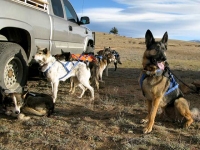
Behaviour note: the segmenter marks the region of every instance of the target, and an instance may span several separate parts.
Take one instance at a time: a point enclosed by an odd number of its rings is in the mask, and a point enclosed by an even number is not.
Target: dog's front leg
[[[99,77],[99,82],[104,82],[102,79],[103,73],[103,69],[99,69],[99,73],[98,71]]]
[[[143,129],[143,133],[150,133],[152,131],[152,127],[153,127],[157,111],[161,100],[161,98],[157,98],[153,100],[152,103],[150,112],[148,121],[147,126]]]
[[[106,76],[108,76],[108,64],[106,67]]]
[[[117,63],[119,62],[114,62],[115,70],[116,72],[117,68]]]
[[[151,112],[152,102],[153,101],[147,100],[146,100],[148,112],[147,117],[146,115],[145,119],[143,119],[139,122],[142,123],[147,123],[149,120],[149,116]]]
[[[57,82],[51,82],[52,88],[52,94],[53,102],[54,104],[57,98],[57,94],[58,90],[59,81]]]

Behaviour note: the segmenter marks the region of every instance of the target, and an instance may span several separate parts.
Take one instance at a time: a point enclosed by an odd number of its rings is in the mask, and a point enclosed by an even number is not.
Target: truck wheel
[[[23,88],[27,81],[28,68],[27,61],[27,57],[23,48],[19,45],[15,43],[5,42],[0,42],[0,86],[4,89],[8,89],[12,91],[18,92],[22,92],[22,88]]]

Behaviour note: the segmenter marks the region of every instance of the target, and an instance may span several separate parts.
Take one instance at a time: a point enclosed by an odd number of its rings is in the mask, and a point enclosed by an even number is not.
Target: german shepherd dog
[[[54,109],[54,105],[53,100],[51,96],[46,94],[29,92],[27,91],[28,92],[20,93],[10,92],[8,93],[2,92],[3,94],[3,101],[2,99],[3,108],[5,112],[6,115],[16,117],[21,120],[27,120],[31,118],[28,115],[27,118],[24,114],[41,116],[45,116],[43,115],[49,116],[53,113]]]
[[[175,117],[182,116],[185,120],[184,128],[188,128],[193,122],[193,115],[189,109],[189,105],[186,99],[184,99],[182,93],[178,87],[178,83],[176,83],[170,71],[169,66],[167,62],[166,52],[167,48],[168,37],[168,33],[166,31],[165,33],[160,41],[155,41],[154,37],[150,30],[147,30],[145,35],[146,51],[144,52],[142,64],[143,66],[143,70],[140,77],[140,85],[142,89],[143,94],[146,98],[148,113],[145,119],[141,119],[141,123],[147,123],[146,127],[143,129],[143,133],[150,133],[154,124],[155,119],[159,105],[165,114],[169,113],[169,108],[173,108],[175,113],[174,112]],[[171,85],[176,85],[170,90]]]

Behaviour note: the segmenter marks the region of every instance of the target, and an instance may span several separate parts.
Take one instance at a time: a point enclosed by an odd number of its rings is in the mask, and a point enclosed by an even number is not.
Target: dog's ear
[[[40,47],[36,45],[37,50],[41,49],[40,48]]]
[[[149,49],[150,46],[154,43],[155,43],[155,40],[151,31],[148,29],[146,32],[145,37],[145,41],[147,49]]]
[[[48,52],[49,52],[47,48],[46,48],[44,49],[43,50],[44,54],[48,54]]]
[[[165,43],[166,49],[167,47],[168,37],[168,33],[166,31],[165,34],[164,33],[162,40],[161,41],[164,45]]]
[[[21,97],[23,98],[21,99],[25,99],[27,94],[30,92],[28,90],[24,92]]]
[[[61,48],[61,54],[64,54],[64,52]]]

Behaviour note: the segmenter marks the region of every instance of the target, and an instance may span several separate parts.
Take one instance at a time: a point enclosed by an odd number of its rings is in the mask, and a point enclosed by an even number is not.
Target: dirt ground
[[[69,82],[60,82],[57,102],[56,100],[55,113],[49,117],[38,117],[34,116],[28,121],[22,121],[0,114],[0,149],[5,150],[11,149],[16,150],[24,149],[29,150],[35,149],[42,150],[88,150],[92,149],[101,150],[161,150],[169,150],[173,149],[178,150],[196,150],[200,149],[200,122],[194,122],[189,130],[183,129],[181,123],[173,122],[167,122],[157,117],[152,133],[148,134],[143,134],[142,132],[144,125],[140,124],[140,120],[144,118],[147,114],[145,101],[138,83],[138,79],[141,69],[142,56],[145,49],[144,38],[135,39],[122,36],[96,32],[96,41],[95,52],[109,46],[119,52],[121,57],[122,65],[118,65],[117,71],[114,71],[114,65],[110,64],[108,77],[104,74],[103,79],[105,83],[101,83],[99,93],[95,88],[95,99],[92,103],[88,100],[90,95],[89,91],[81,100],[77,98],[81,91],[77,88],[75,95],[69,95]],[[173,40],[169,40],[167,56],[172,72],[178,77],[180,84],[183,82],[190,86],[193,81],[200,80],[200,60],[200,43],[196,43]],[[44,79],[28,80],[28,85],[31,91],[51,94],[51,85]],[[185,95],[190,104],[191,108],[195,107],[200,109],[200,94],[189,91]]]

